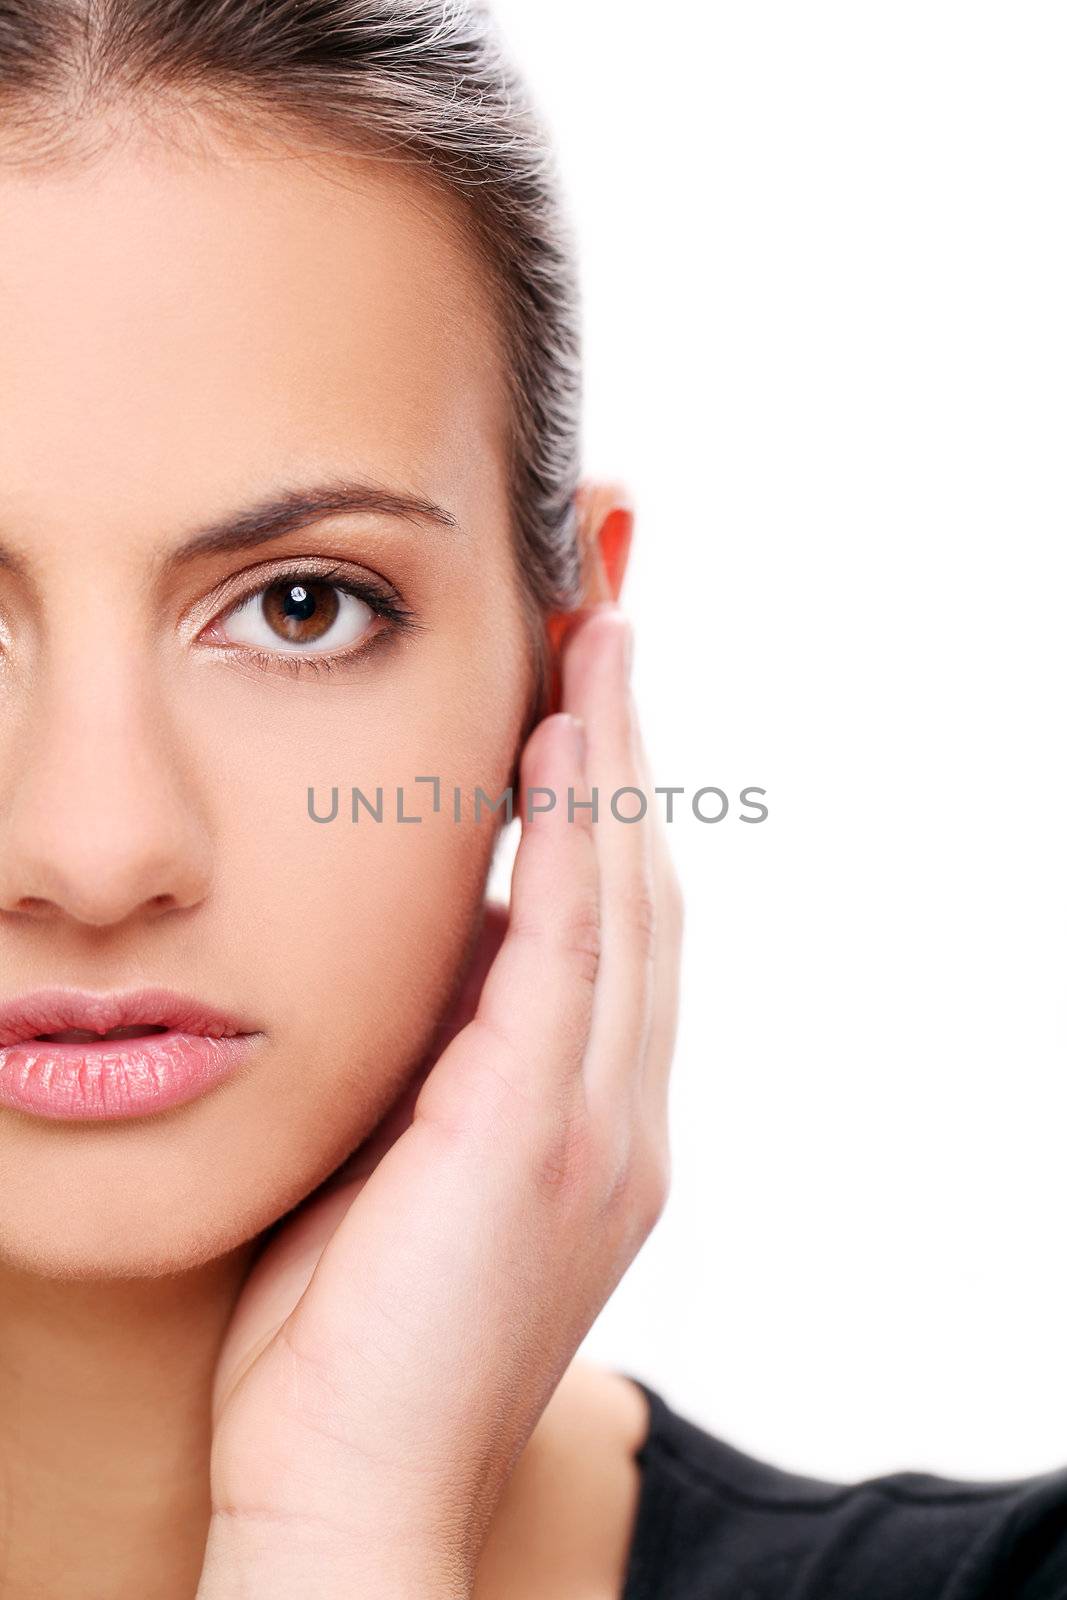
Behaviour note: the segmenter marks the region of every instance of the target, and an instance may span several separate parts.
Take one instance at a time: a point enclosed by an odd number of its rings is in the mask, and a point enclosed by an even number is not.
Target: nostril
[[[14,909],[19,912],[35,914],[42,910],[55,909],[55,903],[45,898],[37,897],[23,897],[17,903]]]

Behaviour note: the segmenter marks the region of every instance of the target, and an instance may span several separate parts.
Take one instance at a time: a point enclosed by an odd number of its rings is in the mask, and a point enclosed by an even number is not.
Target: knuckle
[[[559,947],[580,977],[591,983],[596,979],[602,951],[602,927],[598,901],[595,894],[582,896],[568,907],[562,916],[558,928]]]
[[[535,1189],[542,1198],[555,1202],[568,1200],[583,1188],[590,1165],[591,1145],[590,1126],[580,1097],[573,1097],[568,1104],[557,1107],[543,1121],[534,1139],[532,1172]]]
[[[511,929],[513,936],[542,947],[546,955],[557,954],[584,980],[591,984],[595,981],[599,967],[602,949],[602,924],[598,901],[594,892],[573,900],[549,919],[525,917],[518,913],[513,916]]]

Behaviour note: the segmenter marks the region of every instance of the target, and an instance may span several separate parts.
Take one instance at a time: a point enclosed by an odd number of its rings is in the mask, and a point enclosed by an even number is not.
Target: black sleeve
[[[623,1600],[1067,1600],[1067,1468],[1030,1478],[994,1482],[958,1481],[923,1472],[901,1471],[844,1485],[790,1473],[746,1455],[675,1412],[656,1391],[641,1383],[651,1406],[652,1426],[638,1459],[644,1476]]]

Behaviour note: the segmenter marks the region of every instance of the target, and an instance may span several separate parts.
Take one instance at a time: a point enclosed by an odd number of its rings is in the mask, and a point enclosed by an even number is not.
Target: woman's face
[[[312,165],[283,151],[226,144],[197,157],[129,136],[97,164],[40,175],[0,168],[0,548],[0,815],[0,1003],[52,984],[109,991],[161,984],[236,1013],[263,1036],[234,1076],[180,1107],[123,1120],[70,1121],[0,1106],[0,1257],[48,1275],[149,1274],[193,1266],[252,1237],[319,1183],[373,1127],[416,1064],[461,967],[498,833],[490,811],[472,820],[475,787],[496,798],[509,782],[528,707],[532,674],[508,527],[502,368],[483,278],[449,204],[391,162]],[[286,495],[361,480],[444,507],[455,525],[378,510],[336,511],[252,545],[181,551],[198,534]],[[405,629],[333,588],[311,589],[313,622],[304,622],[289,590],[318,572],[396,592],[415,626]],[[384,792],[385,820],[351,822],[351,787]],[[325,816],[336,784],[340,809],[329,825],[310,820],[308,788]],[[422,823],[396,821],[397,786]],[[417,776],[442,779],[440,812]],[[462,823],[452,820],[452,786],[465,797]]]

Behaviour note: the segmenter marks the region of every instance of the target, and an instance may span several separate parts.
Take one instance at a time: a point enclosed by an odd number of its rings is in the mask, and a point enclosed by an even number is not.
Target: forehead
[[[368,156],[310,162],[282,148],[233,144],[196,158],[132,137],[94,163],[39,174],[0,168],[0,526],[28,530],[67,527],[72,516],[88,537],[102,517],[112,532],[125,511],[132,527],[201,519],[246,491],[309,471],[367,474],[447,504],[461,518],[485,503],[502,503],[506,413],[500,338],[485,272],[464,229],[462,203],[425,183],[411,167]]]

